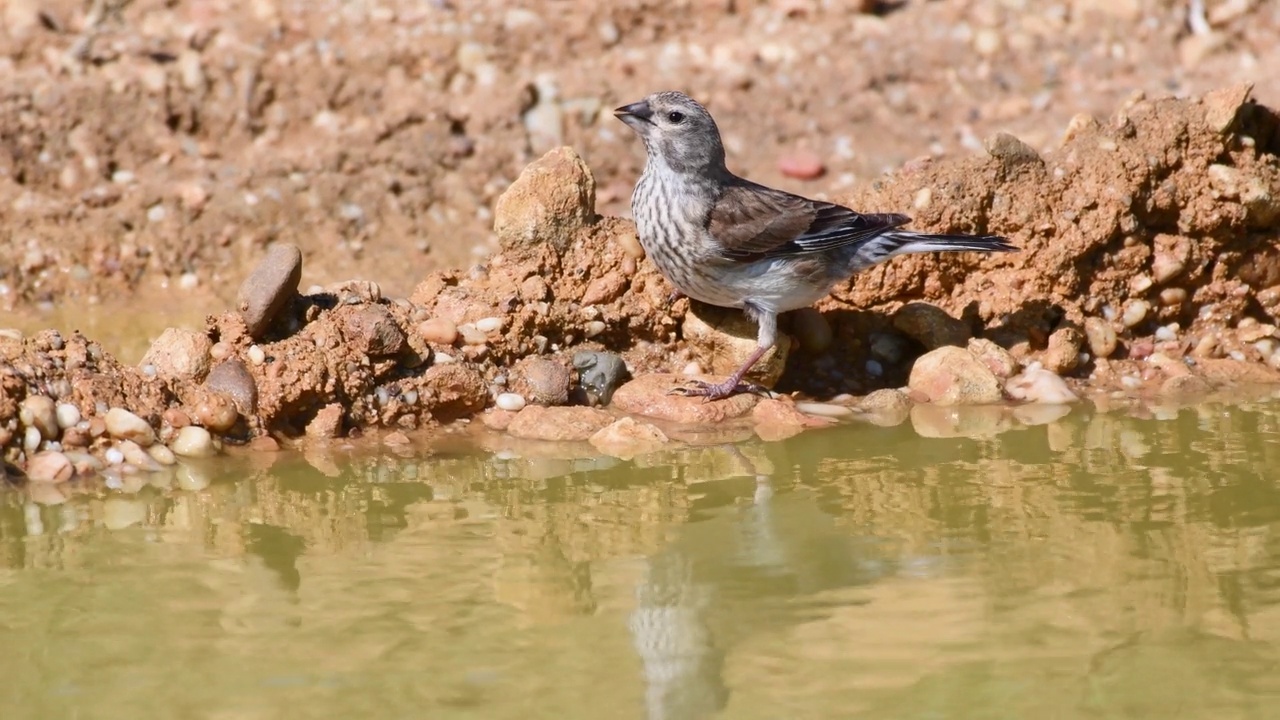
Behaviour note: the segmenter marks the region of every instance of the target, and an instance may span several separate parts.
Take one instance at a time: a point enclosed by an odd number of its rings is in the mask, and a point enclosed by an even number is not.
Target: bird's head
[[[719,170],[724,168],[724,151],[718,127],[710,114],[701,104],[681,92],[665,91],[652,94],[642,100],[616,109],[615,115],[635,131],[642,139],[651,158],[657,156],[675,171]]]

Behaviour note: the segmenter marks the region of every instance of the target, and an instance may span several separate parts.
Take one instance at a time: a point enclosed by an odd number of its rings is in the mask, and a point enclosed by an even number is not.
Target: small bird
[[[676,393],[714,400],[745,392],[763,392],[762,388],[742,381],[749,370],[776,343],[778,314],[809,306],[829,293],[834,285],[861,270],[900,254],[946,251],[1008,252],[1017,250],[1002,237],[919,233],[901,229],[911,218],[900,214],[863,214],[839,205],[810,199],[749,181],[728,171],[719,128],[706,108],[683,93],[665,90],[614,110],[615,115],[643,139],[647,162],[632,195],[632,209],[639,239],[650,259],[679,293],[707,304],[744,310],[758,325],[757,348],[733,374],[721,383],[693,382]]]

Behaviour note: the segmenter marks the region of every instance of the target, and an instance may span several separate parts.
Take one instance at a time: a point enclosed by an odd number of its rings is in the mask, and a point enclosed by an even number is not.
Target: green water
[[[374,456],[339,447],[300,454],[247,455],[186,471],[135,493],[108,491],[41,506],[17,491],[0,495],[0,717],[7,718],[919,718],[1277,718],[1280,706],[1280,402],[1246,406],[1211,405],[1160,412],[1161,419],[1079,410],[1048,426],[1007,423],[987,438],[922,438],[911,427],[855,426],[812,432],[784,442],[678,450],[627,462],[537,445],[440,448]]]

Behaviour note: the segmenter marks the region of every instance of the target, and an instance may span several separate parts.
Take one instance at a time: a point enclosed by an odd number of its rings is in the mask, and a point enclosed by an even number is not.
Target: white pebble
[[[190,290],[196,288],[199,283],[199,276],[192,272],[188,272],[181,275],[179,279],[179,287],[184,290]]]
[[[65,429],[73,427],[81,422],[81,416],[77,406],[69,403],[62,403],[57,406],[56,411],[57,424],[60,428]]]
[[[155,471],[159,469],[159,464],[141,446],[131,441],[126,440],[119,443],[119,448],[125,460],[128,464],[143,470],[151,471]]]
[[[120,449],[112,447],[105,452],[105,458],[108,464],[113,465],[119,465],[124,462],[124,454]]]
[[[151,458],[161,465],[173,465],[176,461],[174,453],[167,447],[160,444],[156,444],[147,449],[147,453],[151,456]]]
[[[1159,327],[1155,333],[1155,339],[1161,341],[1169,341],[1176,340],[1179,326],[1176,322],[1171,324]]]
[[[433,356],[434,364],[447,364],[455,362],[455,358],[450,354],[442,352],[435,352]]]
[[[584,334],[588,338],[594,337],[604,332],[607,326],[604,322],[598,320],[587,323],[584,330]]]
[[[526,406],[526,400],[522,395],[515,393],[500,393],[495,400],[495,405],[500,409],[508,411],[518,411],[522,409]]]
[[[106,413],[105,422],[107,432],[114,438],[132,441],[143,447],[148,447],[156,441],[154,431],[148,423],[137,415],[122,408],[112,408]]]
[[[35,452],[39,447],[42,437],[40,432],[35,426],[30,426],[25,429],[23,439],[23,448],[29,454]]]
[[[1133,328],[1142,322],[1146,317],[1150,309],[1150,303],[1144,300],[1138,300],[1129,302],[1125,305],[1122,316],[1121,321],[1124,326],[1128,328]]]
[[[248,358],[253,365],[262,365],[265,361],[265,353],[260,346],[256,345],[251,345],[247,352]]]
[[[1141,386],[1142,382],[1140,378],[1135,376],[1127,375],[1121,377],[1120,381],[1123,386],[1128,389],[1135,389]]]
[[[180,429],[171,444],[171,449],[174,454],[186,457],[207,457],[214,454],[215,450],[212,436],[205,428],[192,425]]]
[[[831,417],[835,418],[848,416],[853,414],[852,408],[845,406],[825,403],[807,402],[796,402],[794,408],[802,413],[823,417]]]
[[[476,329],[484,333],[489,333],[497,331],[502,327],[502,318],[498,317],[487,317],[476,321],[474,324]]]
[[[1229,353],[1229,357],[1237,361],[1242,362],[1246,360],[1246,356],[1242,351],[1238,350],[1234,350]]]
[[[696,361],[691,361],[683,367],[682,374],[686,376],[694,376],[703,374],[702,366]]]
[[[160,222],[164,220],[167,214],[166,209],[163,204],[156,204],[149,208],[146,215],[149,222]]]
[[[470,323],[466,323],[458,326],[457,330],[459,335],[462,339],[464,344],[471,345],[484,345],[487,341],[487,334],[479,329],[475,324]]]

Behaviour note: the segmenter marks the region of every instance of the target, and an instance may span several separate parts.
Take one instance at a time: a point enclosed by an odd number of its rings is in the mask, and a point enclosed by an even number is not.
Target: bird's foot
[[[691,397],[703,397],[705,401],[712,401],[727,398],[734,395],[750,393],[767,396],[769,391],[765,388],[757,384],[737,381],[731,378],[721,383],[713,383],[697,380],[690,380],[686,386],[673,388],[669,394]]]

